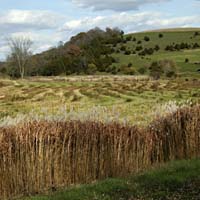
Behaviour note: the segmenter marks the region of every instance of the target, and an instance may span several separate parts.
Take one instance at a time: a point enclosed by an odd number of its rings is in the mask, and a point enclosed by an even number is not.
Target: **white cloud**
[[[0,13],[0,59],[5,58],[9,51],[9,49],[6,44],[6,38],[16,36],[24,36],[28,37],[33,40],[35,45],[34,49],[37,53],[40,50],[38,50],[41,46],[46,47],[54,44],[61,39],[61,33],[57,32],[58,27],[59,27],[63,24],[67,17],[65,17],[59,14],[49,11],[31,10],[33,11],[27,10],[10,10],[7,12]]]
[[[36,30],[53,29],[59,26],[59,22],[63,20],[62,16],[59,15],[53,12],[47,11],[41,11],[37,10],[33,11],[25,10],[11,10],[6,13],[0,13],[0,33],[6,32],[6,33],[15,31],[32,30]]]
[[[165,2],[170,0],[73,0],[71,1],[80,7],[85,8],[91,8],[94,10],[107,10],[122,11],[135,10],[139,8],[141,6],[145,4],[154,3]]]
[[[12,10],[6,14],[0,15],[0,59],[5,58],[5,56],[8,52],[8,48],[6,44],[5,37],[14,36],[20,36],[22,35],[28,37],[34,41],[34,46],[33,50],[37,53],[48,49],[52,46],[57,45],[59,41],[67,41],[72,36],[78,33],[83,31],[87,31],[95,27],[99,27],[103,29],[107,27],[118,27],[125,31],[126,33],[142,31],[151,29],[156,29],[174,27],[199,26],[200,22],[200,15],[179,17],[175,17],[166,15],[162,13],[156,12],[144,12],[140,13],[124,12],[116,13],[108,15],[100,15],[95,17],[91,16],[86,17],[75,20],[71,20],[64,23],[65,19],[58,14],[47,11],[22,11]]]
[[[109,27],[118,27],[122,29],[126,32],[133,32],[154,29],[171,27],[175,27],[192,26],[200,23],[200,16],[196,16],[176,17],[170,17],[165,16],[161,13],[151,12],[146,12],[135,14],[122,12],[122,13],[110,15],[111,16],[106,16],[88,17],[81,19],[77,20],[73,20],[66,23],[64,25],[61,29],[61,31],[66,31],[66,32],[75,34],[81,31],[86,31],[97,26],[104,29],[104,28]]]

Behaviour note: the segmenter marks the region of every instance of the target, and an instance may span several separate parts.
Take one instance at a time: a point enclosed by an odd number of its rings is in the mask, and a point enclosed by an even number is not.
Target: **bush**
[[[174,49],[173,45],[167,45],[165,49],[167,51],[174,51]]]
[[[185,63],[188,63],[189,61],[189,59],[187,57],[185,60]]]
[[[144,73],[148,70],[144,67],[142,67],[138,69],[138,72],[143,75],[144,74],[146,74]]]
[[[88,69],[87,70],[88,74],[92,75],[96,73],[97,71],[97,66],[94,64],[92,63],[88,65]]]
[[[159,38],[163,38],[163,34],[161,32],[159,35]]]
[[[158,79],[163,75],[169,78],[176,77],[177,73],[176,65],[174,61],[172,60],[165,59],[165,60],[156,61],[152,62],[149,68],[150,72],[150,77],[151,75],[154,79]]]
[[[134,42],[137,40],[134,36],[132,40]]]
[[[131,41],[132,37],[133,36],[127,36],[126,39],[127,43],[129,41]]]
[[[160,78],[163,73],[163,70],[161,66],[158,61],[153,61],[155,62],[152,62],[149,68],[150,72],[150,76],[152,76],[155,80],[156,78],[156,80]]]
[[[109,66],[106,70],[106,72],[114,74],[114,75],[118,73],[119,70],[118,69],[116,66],[111,66],[113,65]]]
[[[121,46],[120,50],[123,51],[127,50],[126,49],[126,47],[125,46]]]
[[[131,51],[130,50],[126,50],[125,53],[125,55],[130,55],[131,53]]]
[[[141,44],[143,42],[139,41],[138,40],[137,44]]]
[[[196,43],[193,45],[193,49],[198,48],[200,47],[200,45],[197,43]]]
[[[154,49],[155,51],[159,51],[160,49],[159,45],[155,45]]]
[[[142,50],[144,48],[141,46],[137,46],[135,50],[138,51]]]
[[[135,69],[132,67],[130,67],[123,65],[120,67],[120,72],[126,75],[134,75],[135,73]]]
[[[150,38],[147,36],[145,36],[144,39],[146,42],[150,41]]]
[[[128,67],[132,67],[132,63],[130,63],[129,62]]]

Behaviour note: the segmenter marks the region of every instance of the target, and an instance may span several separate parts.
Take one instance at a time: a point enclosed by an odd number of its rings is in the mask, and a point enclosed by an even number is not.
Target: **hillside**
[[[119,62],[112,65],[118,67],[122,65],[128,65],[128,63],[132,63],[132,67],[136,69],[146,66],[151,62],[157,60],[165,59],[169,59],[174,60],[177,64],[180,73],[193,73],[195,74],[200,67],[200,47],[199,49],[200,41],[200,34],[198,34],[197,29],[171,29],[167,30],[157,30],[148,32],[144,32],[126,35],[125,37],[128,41],[124,44],[120,43],[115,47],[115,52],[113,55]],[[154,49],[153,55],[137,55],[141,52],[145,49]],[[125,55],[125,51],[119,51],[122,46],[125,46],[126,50],[132,53],[129,55]],[[176,46],[178,49],[166,50],[166,49],[167,46]],[[142,50],[138,51],[135,49],[141,45]],[[156,45],[159,47],[158,50],[155,50]],[[149,41],[144,40],[145,37],[149,39]],[[184,44],[188,44],[188,46],[184,47],[183,43]]]
[[[115,74],[138,75],[149,74],[149,67],[154,61],[167,60],[175,63],[177,69],[175,74],[180,74],[186,76],[199,76],[200,64],[200,29],[194,28],[156,30],[130,34],[125,35],[123,31],[119,29],[109,29],[103,30],[96,28],[86,32],[82,32],[72,37],[67,43],[60,42],[58,46],[46,51],[31,57],[26,73],[27,76],[33,76],[40,75],[45,76],[72,75],[80,75],[87,74],[91,75],[96,74]],[[2,71],[13,77],[19,77],[19,73],[15,65],[8,61],[6,70],[1,68]]]

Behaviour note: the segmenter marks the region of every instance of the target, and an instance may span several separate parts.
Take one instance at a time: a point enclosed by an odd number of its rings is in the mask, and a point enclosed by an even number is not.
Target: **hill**
[[[200,34],[196,31],[200,29],[171,29],[167,30],[156,30],[154,31],[129,34],[125,36],[126,42],[122,43],[118,43],[115,48],[115,52],[113,55],[114,58],[118,59],[118,63],[112,65],[119,67],[122,65],[128,65],[128,63],[131,63],[132,67],[136,69],[136,70],[144,66],[148,66],[150,62],[157,60],[165,59],[169,59],[173,60],[177,63],[178,69],[180,73],[191,73],[195,74],[200,67],[200,47],[199,49],[200,41]],[[122,47],[126,47],[124,51],[121,51]],[[144,51],[146,48],[146,54]],[[125,55],[130,54],[131,55]]]
[[[194,31],[200,31],[200,28],[196,27],[186,27],[182,28],[176,27],[178,28],[173,28],[161,29],[157,29],[142,31],[145,32],[176,32],[174,31],[178,32],[182,32],[183,30],[183,32]]]
[[[148,74],[151,63],[161,60],[169,60],[168,65],[172,61],[177,65],[178,73],[184,75],[191,76],[199,76],[200,66],[200,28],[166,29],[142,32],[124,35],[123,31],[119,29],[109,29],[103,30],[96,28],[86,32],[82,32],[71,38],[68,42],[64,43],[60,42],[58,46],[39,54],[32,56],[26,74],[29,76],[33,76],[37,75],[48,76],[78,74],[125,74],[129,75],[140,74]],[[17,72],[16,66],[9,62],[8,65],[12,64],[7,71],[8,74],[15,77],[20,76]]]

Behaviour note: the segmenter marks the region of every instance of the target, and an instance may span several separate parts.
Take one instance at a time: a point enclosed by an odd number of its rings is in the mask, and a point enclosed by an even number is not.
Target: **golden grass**
[[[45,121],[32,121],[8,127],[0,128],[0,199],[7,199],[21,195],[35,194],[59,187],[65,187],[74,184],[87,183],[108,177],[124,176],[130,173],[137,172],[154,164],[176,159],[190,158],[200,156],[200,105],[182,108],[162,118],[159,118],[146,127],[131,126],[127,126],[117,123],[113,123],[107,124],[99,122],[85,121],[86,122],[76,121],[51,122]]]

